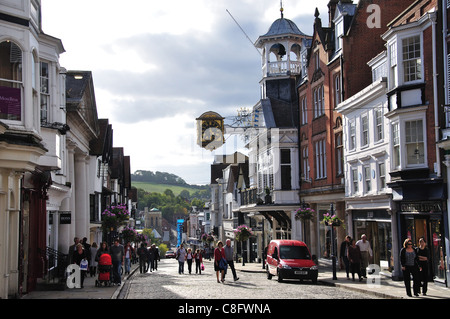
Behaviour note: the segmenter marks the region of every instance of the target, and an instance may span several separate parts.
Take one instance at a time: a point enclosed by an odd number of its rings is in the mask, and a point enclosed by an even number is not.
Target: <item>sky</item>
[[[212,152],[201,148],[196,144],[196,118],[208,111],[217,112],[228,120],[237,115],[238,108],[250,109],[260,100],[261,56],[253,45],[257,38],[267,32],[273,22],[280,17],[280,0],[163,0],[41,0],[42,10],[42,28],[45,33],[62,41],[65,51],[60,57],[60,65],[68,70],[92,71],[93,77],[98,118],[108,118],[113,130],[113,147],[124,147],[124,154],[130,156],[132,173],[139,170],[168,172],[179,176],[190,184],[210,184],[210,166],[214,161],[214,155],[233,154],[236,150],[245,153],[240,138],[235,135],[225,136],[227,143],[222,147]],[[283,0],[284,18],[291,20],[306,34],[312,35],[315,8],[317,7],[324,24],[328,23],[327,0],[310,1],[300,0]]]

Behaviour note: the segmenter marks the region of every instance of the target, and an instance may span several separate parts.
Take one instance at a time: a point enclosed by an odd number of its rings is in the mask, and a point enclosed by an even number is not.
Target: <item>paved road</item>
[[[201,275],[189,274],[185,264],[185,274],[178,274],[178,262],[172,259],[163,259],[160,263],[157,271],[141,274],[137,271],[127,282],[119,298],[124,299],[263,299],[267,300],[276,299],[374,299],[377,297],[357,292],[320,284],[312,284],[311,282],[287,281],[280,283],[273,279],[269,281],[263,273],[254,273],[238,272],[239,280],[233,282],[230,270],[225,284],[217,282],[212,262],[205,262],[206,269]]]

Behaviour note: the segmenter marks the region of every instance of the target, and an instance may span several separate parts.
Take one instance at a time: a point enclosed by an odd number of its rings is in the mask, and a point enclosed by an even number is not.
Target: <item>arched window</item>
[[[0,119],[13,120],[20,121],[22,117],[22,113],[21,98],[23,85],[22,78],[22,50],[15,43],[8,40],[0,43]]]

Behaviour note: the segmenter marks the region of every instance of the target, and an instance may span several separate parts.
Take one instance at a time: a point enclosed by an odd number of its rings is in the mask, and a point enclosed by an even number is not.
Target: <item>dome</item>
[[[266,34],[261,37],[273,36],[289,34],[299,35],[304,36],[305,34],[299,30],[299,29],[294,22],[288,19],[282,18],[280,18],[273,22],[273,23]]]

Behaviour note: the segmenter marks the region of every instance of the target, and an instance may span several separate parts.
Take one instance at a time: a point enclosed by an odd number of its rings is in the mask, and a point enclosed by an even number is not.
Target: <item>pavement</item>
[[[318,284],[335,286],[341,288],[360,292],[380,298],[387,299],[436,300],[450,299],[450,289],[438,283],[429,282],[427,296],[407,297],[403,281],[395,281],[387,274],[381,274],[372,280],[368,279],[364,279],[360,282],[357,278],[353,281],[347,279],[345,271],[337,269],[336,276],[334,280],[333,271],[330,264],[321,264],[319,261],[319,271]],[[84,283],[84,288],[77,289],[77,288],[51,291],[37,290],[24,295],[19,299],[122,299],[121,294],[126,291],[126,287],[135,271],[138,271],[138,264],[132,264],[130,274],[123,277],[121,286],[99,287],[95,286],[96,277],[86,277]],[[238,272],[253,272],[265,274],[262,263],[235,263],[235,267]],[[204,260],[205,266],[213,261]]]

